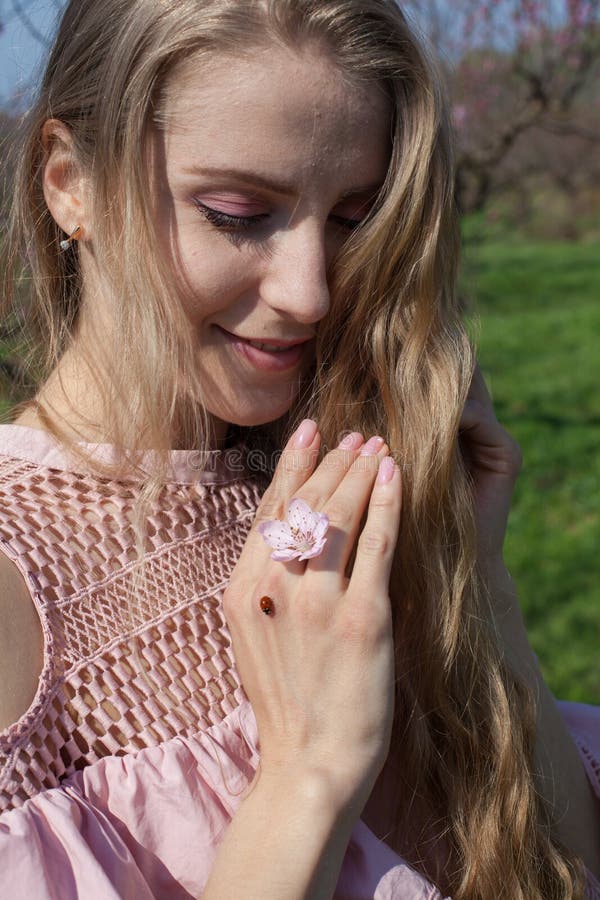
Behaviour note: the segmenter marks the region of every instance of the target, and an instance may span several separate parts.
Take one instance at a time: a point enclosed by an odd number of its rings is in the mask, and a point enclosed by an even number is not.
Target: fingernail
[[[312,442],[317,431],[317,425],[315,421],[310,419],[303,420],[291,439],[291,447],[298,449],[309,446]]]
[[[357,432],[351,432],[350,434],[346,435],[338,445],[338,449],[358,449],[361,445],[363,441],[363,438],[361,434]]]
[[[393,458],[389,456],[385,456],[381,461],[379,467],[376,482],[380,484],[388,483],[392,480],[396,467]]]
[[[379,436],[372,436],[367,442],[361,450],[359,455],[367,455],[376,454],[380,450],[384,443],[384,439]]]

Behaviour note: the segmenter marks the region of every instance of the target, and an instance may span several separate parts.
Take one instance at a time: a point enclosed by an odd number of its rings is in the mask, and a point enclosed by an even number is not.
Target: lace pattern
[[[148,516],[143,581],[135,602],[131,598],[131,586],[137,566],[132,516],[140,484],[41,466],[34,461],[0,454],[0,549],[16,564],[26,581],[44,630],[45,660],[36,698],[26,714],[0,736],[0,812],[18,806],[38,792],[58,785],[61,779],[107,755],[122,755],[157,745],[177,735],[188,735],[216,724],[240,704],[243,694],[230,651],[230,638],[221,608],[221,596],[241,551],[265,485],[264,477],[237,476],[227,483],[170,482]]]

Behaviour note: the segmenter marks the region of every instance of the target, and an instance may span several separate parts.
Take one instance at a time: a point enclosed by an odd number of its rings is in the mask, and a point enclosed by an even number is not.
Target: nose
[[[272,249],[267,262],[261,286],[261,296],[271,307],[301,323],[313,324],[319,321],[327,314],[330,304],[330,295],[327,280],[327,257],[323,232],[317,224],[305,221],[286,231]]]

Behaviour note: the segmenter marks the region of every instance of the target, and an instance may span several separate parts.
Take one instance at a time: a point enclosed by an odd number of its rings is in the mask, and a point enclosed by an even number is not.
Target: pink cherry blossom
[[[294,498],[289,505],[287,513],[287,521],[277,520],[270,520],[262,523],[257,527],[267,544],[275,549],[271,556],[272,560],[287,561],[297,558],[303,560],[317,556],[322,552],[326,539],[325,534],[329,525],[328,516],[322,513],[313,512],[308,504],[302,499]]]

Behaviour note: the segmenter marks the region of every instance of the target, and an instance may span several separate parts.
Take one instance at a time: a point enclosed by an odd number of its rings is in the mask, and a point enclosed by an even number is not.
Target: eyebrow
[[[298,192],[297,186],[291,182],[278,182],[258,173],[228,168],[221,168],[192,166],[185,170],[186,174],[231,179],[249,186],[258,186],[271,192],[286,196],[297,196]],[[381,188],[381,184],[377,183],[356,188],[344,194],[341,199],[343,200],[351,197],[360,196],[370,197],[376,195]]]

